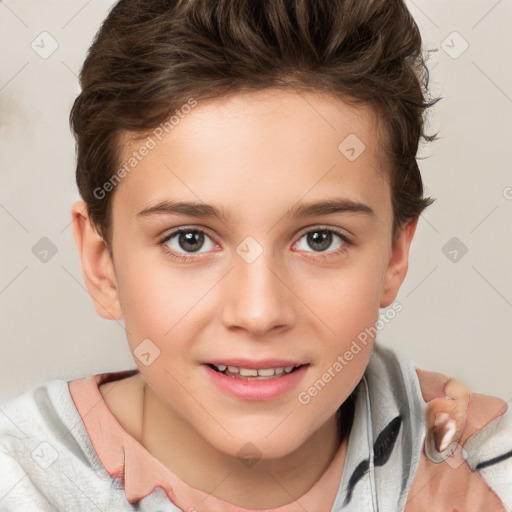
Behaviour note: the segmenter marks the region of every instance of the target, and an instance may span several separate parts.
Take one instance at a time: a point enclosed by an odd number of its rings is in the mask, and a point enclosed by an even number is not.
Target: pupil
[[[308,234],[308,242],[312,248],[316,250],[313,244],[320,244],[320,247],[317,249],[320,251],[327,249],[330,245],[332,241],[332,233],[325,231],[316,231]]]
[[[204,240],[204,234],[200,232],[196,231],[190,231],[188,232],[180,233],[179,240],[180,247],[185,250],[190,250],[188,251],[194,252],[198,251],[201,247]]]

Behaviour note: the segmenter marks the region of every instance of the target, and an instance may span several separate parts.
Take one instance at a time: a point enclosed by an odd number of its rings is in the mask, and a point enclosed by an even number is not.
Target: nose
[[[262,337],[269,332],[289,329],[295,321],[294,299],[296,300],[290,284],[286,278],[286,271],[281,270],[264,251],[255,261],[249,263],[235,254],[234,267],[228,275],[225,282],[222,318],[227,329],[243,329],[255,337]]]

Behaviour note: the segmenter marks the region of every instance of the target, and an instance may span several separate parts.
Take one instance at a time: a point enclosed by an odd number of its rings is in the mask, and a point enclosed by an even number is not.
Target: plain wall
[[[398,298],[404,309],[379,333],[380,342],[408,354],[420,368],[442,372],[462,379],[471,389],[509,400],[512,396],[511,362],[512,300],[512,143],[512,32],[512,2],[492,0],[419,0],[407,3],[423,34],[425,49],[438,49],[430,56],[432,95],[445,98],[429,113],[428,132],[439,132],[439,140],[421,148],[419,161],[428,194],[438,199],[421,217],[413,244],[409,272]],[[98,317],[85,287],[70,224],[70,207],[79,198],[74,179],[74,142],[68,126],[69,110],[79,90],[77,76],[89,45],[112,2],[103,0],[11,0],[0,4],[0,216],[1,233],[0,308],[0,401],[52,378],[73,379],[94,373],[136,368],[126,345],[122,325]],[[47,261],[40,261],[41,250],[48,250]],[[47,57],[53,45],[59,47]]]

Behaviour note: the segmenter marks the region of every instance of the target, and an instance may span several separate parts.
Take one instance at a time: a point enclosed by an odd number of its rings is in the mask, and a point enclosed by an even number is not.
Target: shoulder
[[[68,382],[61,380],[50,380],[0,404],[0,509],[33,511],[48,510],[88,510],[92,503],[85,503],[85,495],[93,496],[100,491],[108,496],[112,482],[95,462],[94,450],[69,392]],[[78,481],[85,494],[76,491]]]
[[[57,423],[70,407],[68,386],[66,381],[58,380],[52,380],[28,390],[23,393],[0,404],[0,443],[4,446],[9,443],[14,444],[18,441],[25,440],[38,435],[42,435],[58,427]]]
[[[434,501],[436,505],[463,511],[478,510],[505,510],[503,503],[512,504],[512,416],[510,404],[497,397],[471,392],[445,374],[416,369],[417,376],[427,413],[431,405],[436,404],[436,410],[440,407],[460,424],[458,440],[441,453],[437,452],[427,436],[423,444],[420,463],[410,490],[407,511],[419,510],[426,505],[432,506]]]
[[[23,506],[27,510],[50,510],[50,505],[38,488],[36,473],[40,472],[44,475],[58,457],[53,441],[56,432],[62,432],[58,425],[65,394],[66,382],[54,380],[32,388],[25,392],[0,404],[0,493],[2,507],[14,507],[7,510],[16,510]]]

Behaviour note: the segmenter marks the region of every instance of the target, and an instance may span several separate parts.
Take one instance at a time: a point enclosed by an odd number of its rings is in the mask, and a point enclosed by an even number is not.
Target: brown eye
[[[211,238],[204,231],[197,229],[191,229],[181,228],[171,233],[158,243],[172,256],[178,259],[183,260],[194,257],[194,254],[200,254],[208,251],[216,247],[216,245]],[[201,250],[206,246],[206,250],[201,252]]]
[[[305,233],[301,237],[298,243],[300,246],[300,241],[304,239],[305,243],[298,249],[307,251],[308,248],[313,249],[313,252],[326,252],[330,247],[334,250],[327,252],[336,252],[336,250],[346,246],[350,243],[347,237],[341,233],[331,229],[315,229]]]
[[[316,251],[323,251],[329,248],[332,243],[333,236],[331,232],[325,231],[315,231],[307,234],[306,236],[307,244],[311,247]]]
[[[178,233],[177,243],[179,247],[186,251],[196,252],[200,249],[204,242],[204,233],[197,231],[190,231],[186,232],[185,231]]]

